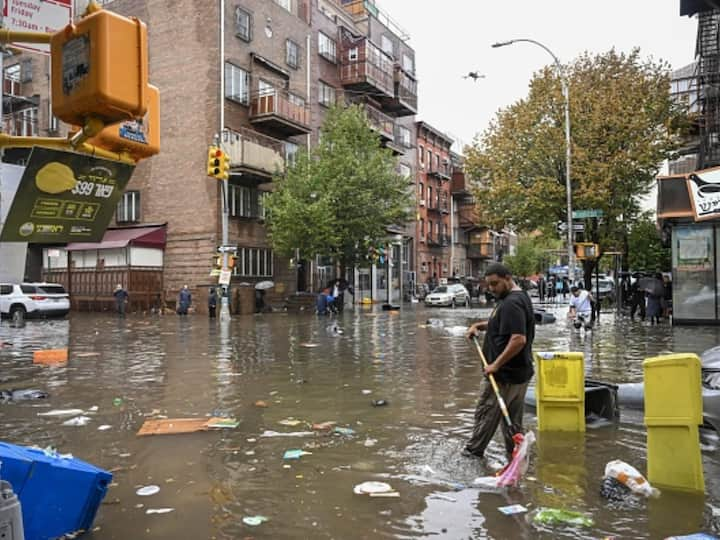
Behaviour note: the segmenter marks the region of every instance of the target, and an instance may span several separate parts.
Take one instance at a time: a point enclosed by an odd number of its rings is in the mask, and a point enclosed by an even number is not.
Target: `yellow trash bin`
[[[646,359],[643,364],[644,376],[644,392],[645,424],[647,428],[647,448],[648,480],[659,487],[689,491],[704,491],[704,479],[698,429],[702,422],[701,360],[694,354],[674,354]]]
[[[540,352],[535,355],[536,359],[536,391],[538,426],[538,431],[570,431],[585,432],[584,358],[583,354],[578,352],[555,353],[551,352]]]

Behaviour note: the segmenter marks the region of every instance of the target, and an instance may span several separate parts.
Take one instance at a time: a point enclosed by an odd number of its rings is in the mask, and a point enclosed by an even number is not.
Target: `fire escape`
[[[700,143],[698,161],[698,169],[702,169],[720,165],[720,10],[713,9],[698,13],[698,31],[696,53],[698,60],[698,83],[700,95],[701,115],[699,124],[700,132]]]

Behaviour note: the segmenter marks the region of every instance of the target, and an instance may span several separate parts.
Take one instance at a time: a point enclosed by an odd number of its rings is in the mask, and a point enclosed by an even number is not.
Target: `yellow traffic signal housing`
[[[148,85],[148,99],[147,112],[143,120],[129,120],[105,127],[99,134],[91,138],[87,142],[95,146],[117,153],[127,153],[137,161],[158,154],[160,150],[160,124],[159,101],[159,89],[152,85]]]
[[[221,161],[217,154],[219,152],[223,152],[216,146],[213,145],[208,148],[207,163],[207,176],[214,177],[220,172],[220,167]]]
[[[209,147],[208,154],[207,175],[215,178],[219,180],[229,180],[230,161],[229,157],[223,150],[214,145]]]
[[[87,117],[95,117],[107,124],[128,120],[143,118],[148,108],[148,46],[146,25],[137,19],[130,19],[101,9],[53,34],[50,41],[52,73],[52,105],[55,116],[69,124],[83,126]]]
[[[574,245],[576,258],[580,260],[587,259],[594,259],[600,257],[600,249],[598,244],[590,243],[576,243]]]

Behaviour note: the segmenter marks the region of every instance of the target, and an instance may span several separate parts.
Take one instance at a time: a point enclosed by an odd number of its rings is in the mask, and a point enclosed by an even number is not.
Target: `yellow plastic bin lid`
[[[538,402],[551,400],[574,401],[584,401],[584,354],[579,352],[540,352],[536,355],[537,398]]]

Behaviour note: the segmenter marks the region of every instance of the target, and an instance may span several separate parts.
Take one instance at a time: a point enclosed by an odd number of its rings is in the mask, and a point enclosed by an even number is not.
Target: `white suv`
[[[70,309],[70,303],[69,296],[61,284],[47,283],[30,283],[14,284],[0,283],[0,317],[12,317],[17,311],[24,317],[37,317],[66,316]]]

